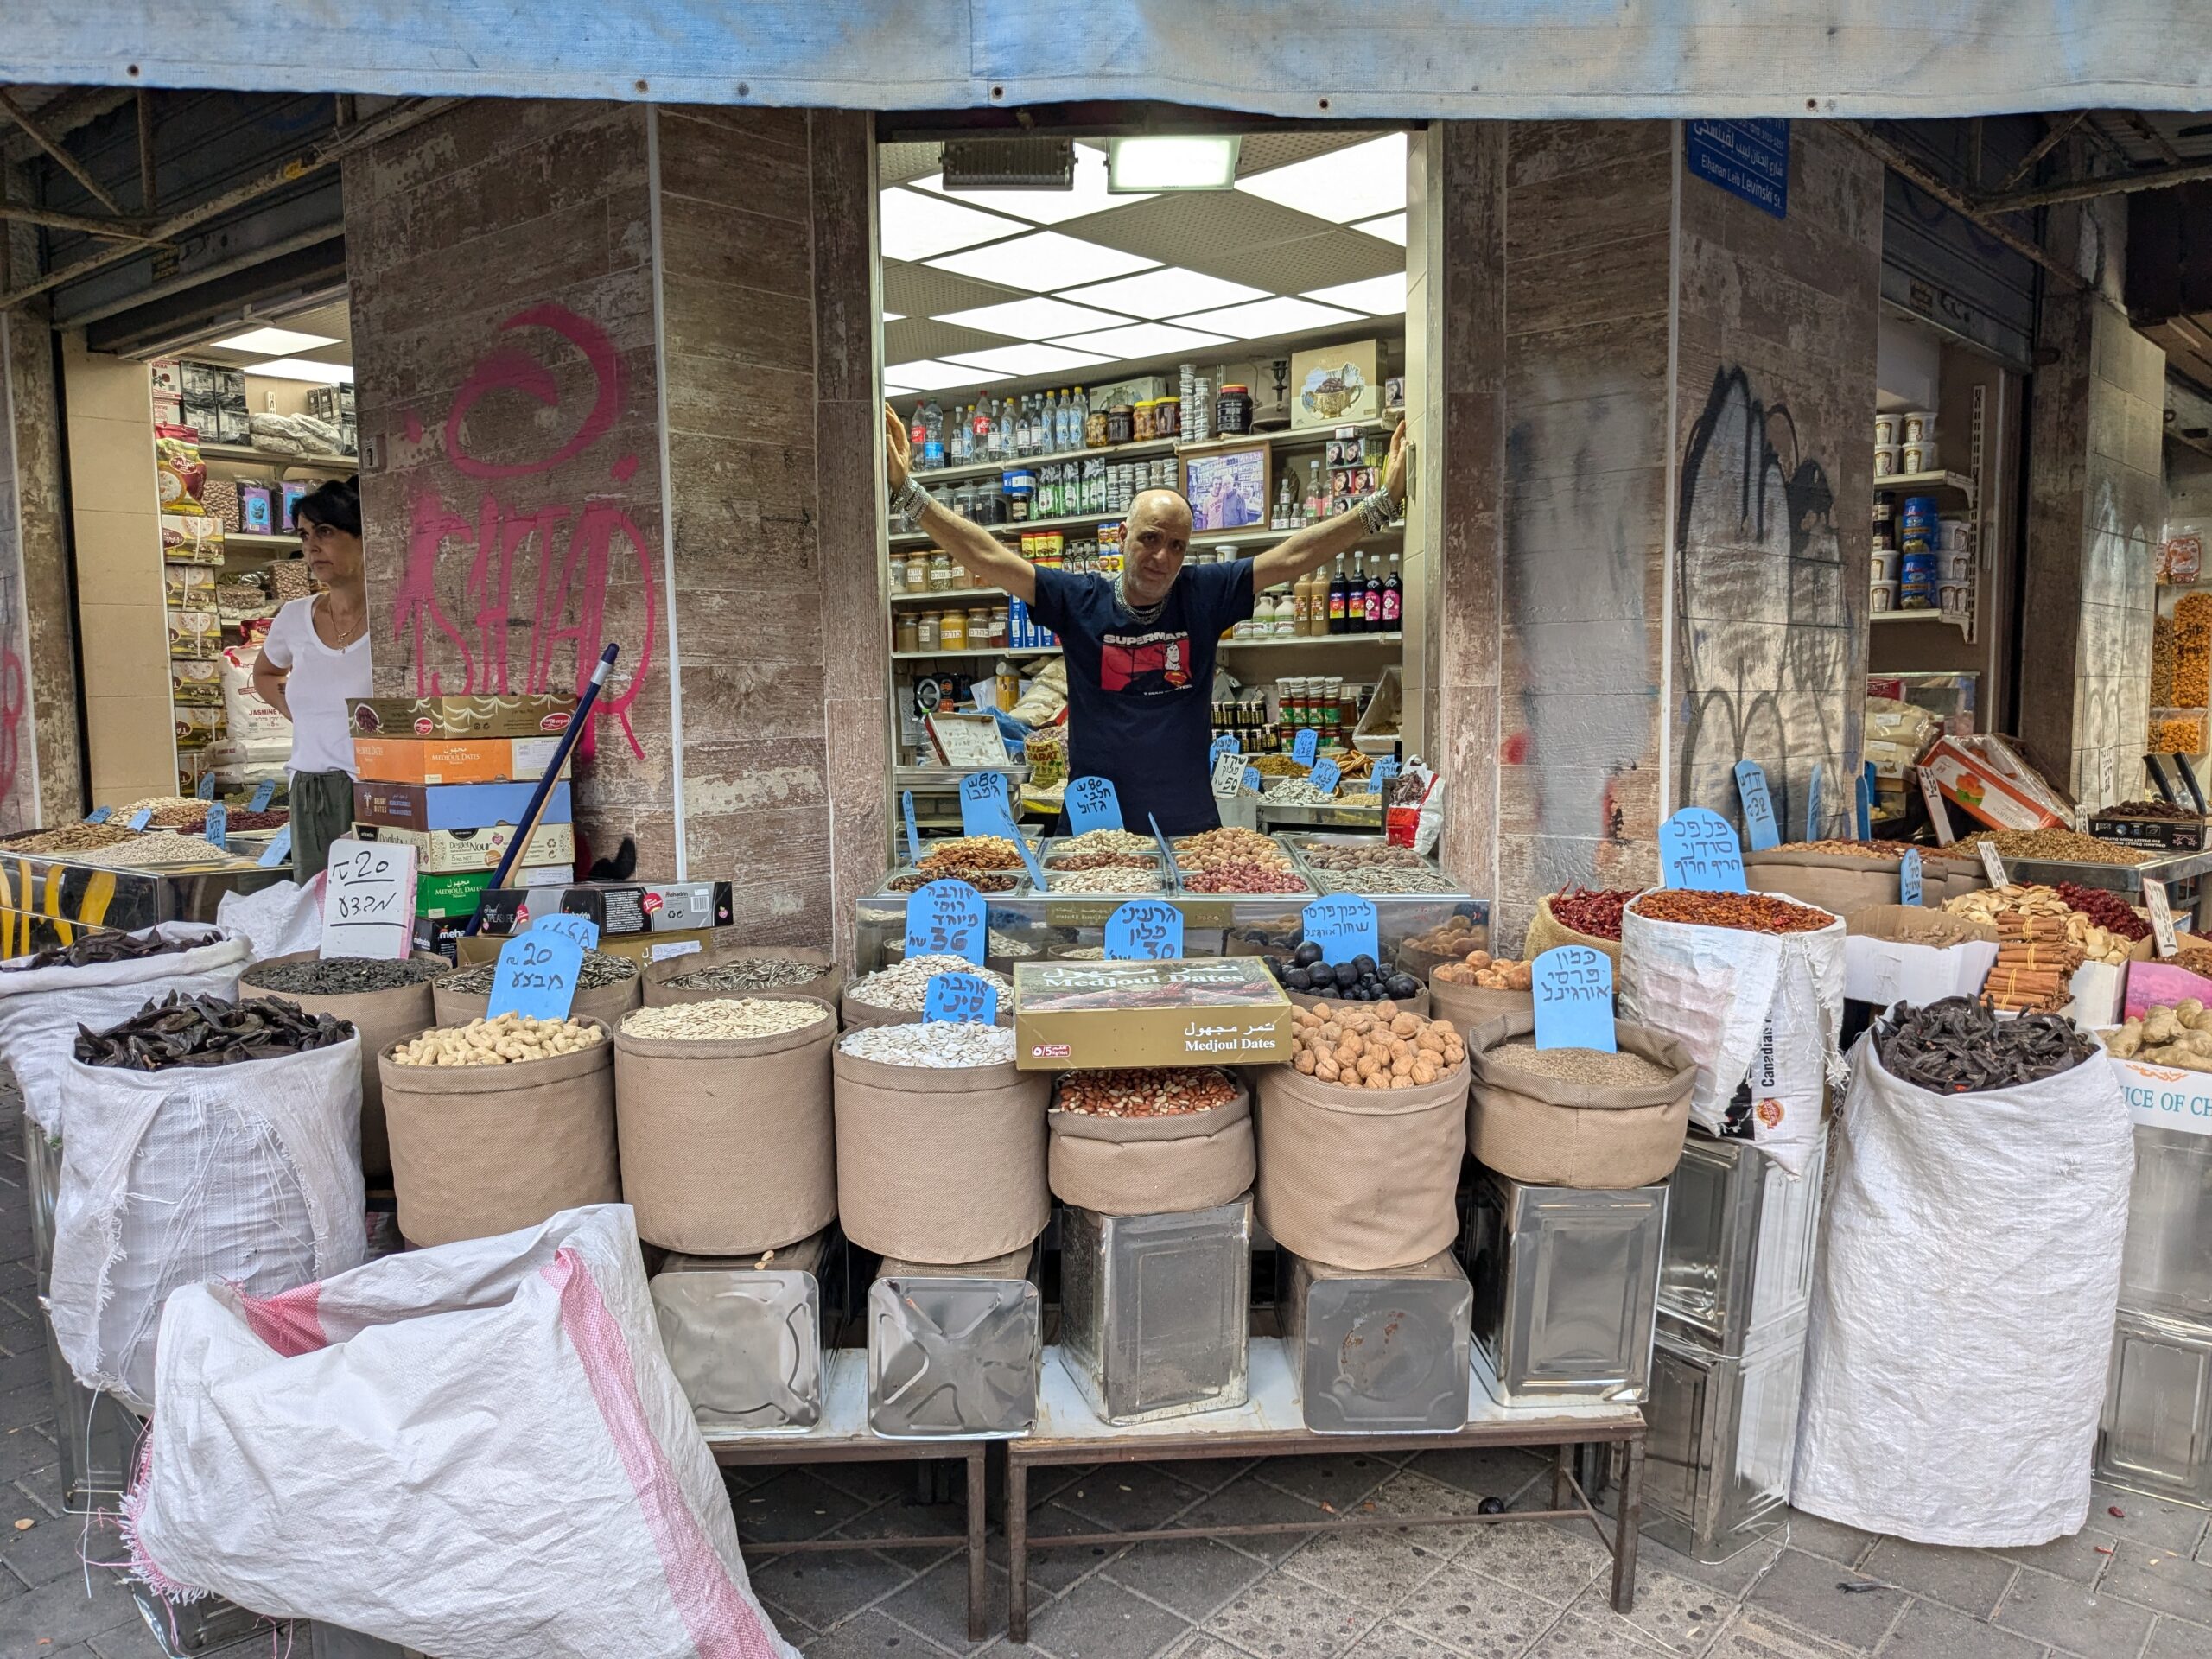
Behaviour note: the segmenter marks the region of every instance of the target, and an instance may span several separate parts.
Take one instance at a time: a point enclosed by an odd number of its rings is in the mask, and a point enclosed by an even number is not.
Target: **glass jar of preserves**
[[[1109,416],[1103,410],[1092,409],[1086,412],[1084,418],[1084,442],[1087,448],[1103,447],[1108,442]]]
[[[938,628],[941,649],[948,652],[962,650],[967,647],[966,613],[956,608],[944,611],[938,617]]]
[[[1107,415],[1107,442],[1110,444],[1128,443],[1133,441],[1134,422],[1134,410],[1130,404],[1121,404],[1110,406]]]
[[[1010,643],[1010,607],[1004,605],[993,607],[990,613],[989,643],[993,647],[1004,647]]]
[[[894,628],[894,650],[904,653],[919,650],[918,618],[914,612],[901,613],[897,618]]]
[[[990,611],[988,607],[979,606],[969,608],[966,616],[965,632],[969,649],[984,649],[993,645],[990,629]]]
[[[1253,402],[1248,386],[1239,384],[1224,384],[1215,400],[1215,429],[1217,435],[1224,436],[1243,435],[1249,432],[1253,407]]]
[[[938,593],[948,591],[951,586],[953,566],[948,555],[939,550],[931,556],[928,567],[927,589]]]
[[[915,549],[907,555],[905,563],[904,590],[910,593],[920,593],[927,591],[929,586],[930,563],[927,551]]]
[[[1157,404],[1154,420],[1154,436],[1163,438],[1180,436],[1182,401],[1178,397],[1162,397]]]
[[[1154,405],[1152,400],[1140,400],[1132,406],[1132,437],[1135,441],[1149,442],[1154,435]]]
[[[917,635],[915,649],[926,652],[934,652],[939,649],[939,631],[938,613],[932,611],[925,611],[920,613],[917,622]]]

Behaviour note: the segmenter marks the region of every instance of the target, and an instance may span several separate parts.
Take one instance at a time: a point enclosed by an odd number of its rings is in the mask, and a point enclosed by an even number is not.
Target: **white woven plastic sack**
[[[365,1192],[359,1161],[361,1047],[357,1037],[327,1047],[259,1060],[148,1072],[64,1060],[60,1085],[69,1091],[49,1293],[54,1335],[78,1379],[87,1387],[110,1389],[142,1413],[156,1405],[155,1342],[164,1303],[177,1288],[212,1279],[232,1281],[254,1294],[274,1294],[360,1264],[365,1256]]]
[[[226,893],[218,903],[218,922],[246,936],[251,943],[250,964],[279,956],[320,949],[326,877],[320,873],[304,886],[280,880],[251,893]]]
[[[1883,1068],[1870,1036],[1854,1049],[1855,1072],[1840,1117],[1813,1292],[1791,1502],[1795,1507],[1852,1526],[1933,1545],[2025,1548],[2075,1532],[2088,1514],[2094,1448],[2105,1395],[2133,1163],[2131,1121],[2113,1071],[2101,1055],[2047,1079],[1993,1091],[1942,1096],[1905,1084]]]
[[[143,1578],[168,1594],[216,1593],[272,1614],[333,1621],[447,1659],[797,1659],[751,1593],[725,1489],[659,1343],[629,1205],[566,1210],[532,1229],[391,1255],[325,1282],[264,1301],[216,1283],[177,1293],[163,1320],[149,1462],[130,1504],[135,1558]]]
[[[206,938],[208,944],[183,952],[82,968],[0,971],[0,1053],[18,1077],[29,1116],[52,1135],[60,1135],[65,1101],[60,1081],[80,1024],[98,1030],[130,1018],[149,1001],[175,991],[233,998],[240,974],[253,957],[251,941],[231,929],[192,923],[170,923],[134,931],[133,938]]]
[[[1751,1143],[1792,1176],[1803,1173],[1823,1135],[1824,1083],[1843,1084],[1849,1073],[1838,1046],[1845,980],[1843,920],[1808,932],[1777,934],[1653,920],[1638,915],[1632,901],[1624,914],[1618,984],[1622,1019],[1656,1028],[1681,1041],[1697,1065],[1691,1114],[1700,1127],[1719,1135],[1738,1085],[1751,1081]]]

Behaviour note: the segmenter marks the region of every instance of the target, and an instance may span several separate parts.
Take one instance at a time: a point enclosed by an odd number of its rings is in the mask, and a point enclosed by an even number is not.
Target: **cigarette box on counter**
[[[734,915],[731,882],[692,881],[649,884],[645,888],[642,904],[651,930],[657,932],[675,931],[731,925]]]
[[[431,738],[526,738],[564,733],[573,718],[577,699],[569,695],[547,694],[468,696],[385,697],[352,700],[347,707],[356,736]]]
[[[406,843],[416,848],[418,872],[446,873],[495,869],[517,832],[514,824],[501,823],[458,830],[416,830],[356,821],[353,830],[356,839]],[[573,865],[575,857],[573,830],[569,823],[540,824],[527,845],[520,862],[525,865]]]
[[[358,735],[353,739],[356,771],[364,780],[423,785],[446,785],[509,782],[535,783],[551,763],[560,740],[556,737],[416,738]]]
[[[2145,817],[2110,809],[2093,813],[2088,822],[2088,831],[2094,837],[2130,846],[2160,849],[2176,852],[2203,851],[2206,846],[2207,821],[2201,817],[2181,818]]]
[[[411,830],[468,830],[480,824],[519,823],[525,815],[537,784],[524,782],[452,785],[422,785],[365,780],[354,785],[354,817],[358,821]],[[541,825],[572,823],[570,785],[563,781],[552,785],[539,820]]]
[[[1268,1065],[1291,1058],[1292,1006],[1261,961],[1255,957],[1233,957],[1156,962],[1016,963],[1014,967],[1017,1067],[1047,1071],[1105,1066]]]

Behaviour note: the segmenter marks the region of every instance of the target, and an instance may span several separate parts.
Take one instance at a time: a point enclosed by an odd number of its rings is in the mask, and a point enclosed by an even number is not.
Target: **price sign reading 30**
[[[1184,924],[1181,913],[1174,906],[1162,901],[1140,899],[1123,903],[1110,914],[1105,925],[1103,955],[1109,960],[1175,960],[1184,955]]]

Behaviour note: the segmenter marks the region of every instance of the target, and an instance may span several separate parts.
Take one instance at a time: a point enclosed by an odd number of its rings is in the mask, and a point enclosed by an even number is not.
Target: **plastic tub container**
[[[1876,549],[1872,555],[1872,580],[1878,583],[1897,582],[1900,573],[1901,553],[1893,549]]]
[[[1894,580],[1874,581],[1871,585],[1870,612],[1877,613],[1890,612],[1898,608],[1898,582]]]
[[[1874,477],[1880,478],[1894,476],[1902,470],[1902,447],[1897,445],[1878,445],[1874,448]]]

